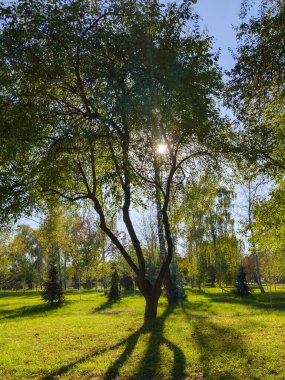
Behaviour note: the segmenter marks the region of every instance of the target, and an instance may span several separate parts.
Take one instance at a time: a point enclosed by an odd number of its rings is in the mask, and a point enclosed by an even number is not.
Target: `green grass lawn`
[[[0,292],[0,379],[168,379],[285,379],[285,291],[281,287],[273,293],[273,306],[271,310],[268,294],[262,295],[256,290],[253,296],[245,298],[239,298],[218,289],[206,289],[205,295],[188,290],[188,297],[183,303],[174,308],[167,307],[166,300],[162,297],[159,306],[159,318],[146,326],[142,326],[144,303],[142,296],[126,296],[120,302],[110,305],[101,293],[83,292],[81,301],[78,293],[72,291],[66,295],[67,303],[58,308],[51,308],[43,304],[37,292]]]

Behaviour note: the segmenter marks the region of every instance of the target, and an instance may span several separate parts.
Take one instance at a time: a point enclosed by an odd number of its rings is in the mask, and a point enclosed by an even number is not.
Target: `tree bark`
[[[177,234],[175,233],[173,233],[173,254],[172,265],[173,281],[174,283],[177,296],[177,299],[180,300],[184,299],[186,295],[184,289],[182,280],[180,275],[178,266],[177,261],[176,251],[177,243]]]
[[[249,181],[248,188],[248,216],[249,228],[251,236],[252,242],[252,246],[255,263],[255,269],[257,282],[261,293],[265,293],[261,280],[260,272],[259,261],[258,253],[256,248],[254,232],[252,222],[252,207],[253,203],[252,194],[251,181]]]
[[[166,272],[164,277],[163,284],[165,288],[167,300],[168,300],[168,304],[172,304],[177,302],[178,298],[177,290],[174,282],[171,277],[171,275],[170,268],[168,268]]]
[[[259,260],[258,253],[256,252],[254,252],[255,265],[256,269],[256,277],[259,288],[261,292],[261,293],[265,293],[265,291],[261,281],[260,271],[259,264]]]
[[[160,294],[158,294],[155,292],[145,295],[146,304],[145,308],[144,321],[155,319],[157,316],[157,312],[158,302]]]
[[[160,257],[162,264],[165,259],[167,254],[166,249],[165,240],[164,236],[163,225],[162,206],[160,200],[160,196],[158,187],[156,185],[155,197],[157,216],[158,237],[159,243]],[[178,293],[175,284],[172,279],[170,269],[169,267],[166,271],[163,281],[163,284],[165,288],[168,302],[170,304],[176,303],[178,299]],[[158,164],[155,159],[154,162],[155,177],[157,184],[160,180],[159,175],[159,169]]]

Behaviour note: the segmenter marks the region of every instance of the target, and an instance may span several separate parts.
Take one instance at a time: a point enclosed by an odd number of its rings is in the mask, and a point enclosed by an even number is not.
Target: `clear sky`
[[[221,48],[220,61],[220,65],[225,69],[229,69],[233,66],[234,62],[230,52],[229,51],[229,47],[235,50],[236,44],[235,32],[232,27],[240,24],[239,14],[242,1],[240,0],[198,0],[196,5],[194,5],[194,10],[198,13],[201,18],[200,26],[208,31],[209,35],[214,36],[215,46],[216,49]],[[256,0],[250,13],[255,14],[261,0]]]

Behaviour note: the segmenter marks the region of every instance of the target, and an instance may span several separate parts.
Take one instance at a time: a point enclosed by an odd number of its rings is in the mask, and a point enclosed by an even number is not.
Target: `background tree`
[[[264,288],[262,284],[262,279],[260,267],[260,254],[258,250],[256,236],[254,225],[255,221],[253,212],[255,205],[258,201],[262,188],[266,183],[266,178],[258,177],[250,172],[250,168],[245,176],[244,185],[246,189],[246,197],[247,207],[246,216],[242,222],[243,226],[243,233],[247,234],[249,246],[251,251],[254,258],[255,265],[256,281],[258,285],[261,292],[263,293],[265,292]]]
[[[52,251],[50,254],[49,261],[48,265],[47,278],[44,284],[42,292],[42,299],[52,306],[52,305],[56,304],[60,304],[64,302],[64,296],[62,286],[60,279],[58,268],[58,261],[56,256]]]
[[[253,208],[254,221],[253,228],[255,232],[257,248],[261,253],[261,265],[263,272],[268,280],[269,274],[276,282],[285,281],[285,257],[284,253],[285,247],[284,243],[285,239],[285,213],[284,200],[285,192],[284,181],[279,181],[278,185],[270,191],[267,197],[259,198]]]
[[[236,62],[235,66],[229,73],[227,104],[233,111],[239,123],[241,123],[240,144],[242,157],[246,156],[251,161],[258,165],[261,170],[269,172],[274,175],[284,171],[285,166],[284,155],[284,134],[285,110],[284,106],[285,58],[284,44],[285,32],[285,9],[283,0],[274,0],[270,1],[262,1],[258,16],[247,18],[248,1],[243,2],[245,6],[241,12],[242,22],[237,31],[237,37],[238,47],[237,52],[233,54]]]
[[[2,229],[1,231],[0,238],[0,289],[2,290],[8,288],[9,284],[9,279],[10,269],[12,265],[12,262],[11,257],[9,254],[8,244],[9,238],[9,232]]]
[[[241,249],[239,240],[236,236],[234,228],[234,221],[232,216],[234,196],[233,191],[220,183],[209,174],[205,173],[200,176],[199,180],[195,180],[189,181],[184,191],[184,195],[182,201],[181,215],[183,215],[184,231],[186,242],[186,247],[190,268],[190,274],[200,289],[202,284],[209,283],[212,287],[216,282],[220,285],[233,283],[236,268],[241,259]]]
[[[11,236],[8,246],[8,254],[11,264],[9,278],[9,287],[14,288],[27,288],[31,289],[34,287],[40,286],[43,278],[43,270],[42,251],[40,250],[39,243],[36,232],[28,225],[19,225],[16,230],[13,236]]]
[[[239,265],[238,271],[236,276],[235,287],[234,293],[239,296],[246,296],[250,294],[250,290],[247,283],[245,267],[243,265]]]
[[[115,302],[119,300],[120,298],[119,279],[118,273],[116,269],[115,269],[112,274],[111,281],[110,292],[109,290],[108,299],[109,301],[113,301]]]
[[[105,241],[99,229],[98,222],[92,213],[88,212],[82,215],[75,214],[72,221],[71,232],[71,258],[71,265],[73,269],[73,276],[76,280],[76,287],[84,283],[88,288],[92,288],[94,284],[93,280],[95,279],[96,283],[104,275],[103,271],[105,264],[104,259],[106,246]]]

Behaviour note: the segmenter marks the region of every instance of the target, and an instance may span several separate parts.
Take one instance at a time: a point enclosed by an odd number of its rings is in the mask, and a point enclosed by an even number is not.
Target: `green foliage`
[[[236,268],[241,258],[241,253],[240,242],[237,237],[234,230],[234,220],[232,216],[233,201],[235,196],[232,190],[224,186],[216,179],[211,175],[206,173],[197,180],[188,181],[187,185],[185,186],[180,211],[181,218],[184,225],[184,233],[187,243],[187,251],[189,263],[189,275],[192,279],[192,283],[196,282],[199,287],[208,282],[213,286],[215,281],[220,285],[233,283]]]
[[[245,14],[237,32],[238,50],[235,56],[236,62],[235,67],[231,71],[228,86],[228,106],[232,108],[238,120],[242,125],[240,139],[236,140],[241,144],[239,150],[241,154],[240,161],[245,157],[251,162],[258,164],[259,169],[275,175],[285,170],[284,151],[284,129],[285,113],[284,109],[285,55],[283,45],[285,34],[285,9],[283,0],[261,1],[260,11],[258,15],[247,20]]]
[[[207,281],[210,285],[212,287],[216,286],[215,285],[216,277],[216,270],[214,265],[209,265],[207,269],[208,274]]]
[[[270,192],[267,197],[261,198],[258,199],[253,207],[254,222],[253,227],[256,240],[257,248],[260,253],[262,271],[266,277],[267,280],[271,282],[270,276],[275,281],[282,281],[285,277],[285,259],[284,255],[285,243],[285,207],[284,203],[285,195],[285,185],[284,181],[279,181]]]
[[[124,272],[120,279],[120,284],[124,289],[126,291],[132,291],[134,286],[132,277],[128,274],[129,273]]]
[[[172,257],[171,230],[168,219],[170,198],[183,178],[183,167],[190,161],[195,163],[204,157],[216,163],[225,151],[229,152],[233,131],[230,125],[219,113],[218,104],[222,88],[222,77],[217,55],[212,51],[212,38],[200,30],[197,17],[188,5],[189,1],[184,2],[182,7],[176,2],[163,4],[156,0],[74,1],[56,0],[51,2],[43,0],[28,1],[22,0],[3,7],[0,37],[0,66],[3,82],[0,101],[5,111],[0,120],[0,161],[5,163],[0,168],[3,178],[0,182],[0,216],[17,215],[34,204],[41,205],[44,199],[82,203],[87,200],[100,217],[100,226],[136,273],[141,291],[145,296],[153,288],[154,293],[160,294],[161,284]],[[130,209],[153,199],[155,185],[163,199],[163,222],[168,251],[152,285],[145,273],[146,260],[138,234],[131,221]],[[136,257],[134,261],[129,253],[129,246],[119,237],[107,215],[117,216],[121,213]],[[157,145],[163,140],[167,147],[161,168],[161,186],[157,187],[153,162],[158,160]],[[79,256],[78,269],[83,260]]]
[[[239,296],[246,296],[251,294],[247,281],[246,277],[246,273],[245,268],[243,265],[239,265],[238,271],[236,276],[235,287],[234,293]]]
[[[64,288],[71,285],[71,279],[80,276],[81,285],[86,286],[86,284],[92,285],[104,276],[109,276],[111,266],[104,258],[105,253],[108,249],[108,245],[93,216],[88,214],[82,215],[62,207],[46,210],[46,213],[41,215],[41,220],[37,228],[26,225],[20,225],[12,231],[2,232],[0,236],[0,288],[7,289],[32,289],[41,287],[47,267],[49,253],[51,249],[57,256],[60,279]],[[78,281],[73,285],[78,288]]]
[[[120,280],[118,274],[116,269],[115,269],[112,274],[111,281],[110,292],[109,290],[108,299],[109,301],[113,301],[115,302],[119,300],[120,298],[120,288],[119,290]]]
[[[212,38],[200,33],[195,14],[182,14],[175,3],[164,6],[155,1],[130,1],[100,2],[81,1],[68,3],[60,0],[50,3],[38,0],[31,3],[23,1],[2,8],[3,19],[1,24],[0,53],[4,84],[1,98],[6,110],[0,121],[2,162],[1,173],[1,205],[3,218],[9,211],[16,215],[21,209],[28,209],[45,195],[55,194],[67,199],[91,198],[85,184],[92,188],[92,169],[96,171],[96,196],[100,199],[103,192],[107,204],[120,204],[123,196],[116,162],[122,161],[123,153],[120,147],[126,140],[124,119],[130,135],[129,147],[132,151],[131,178],[138,195],[135,200],[138,204],[147,195],[137,171],[147,174],[152,157],[151,146],[148,142],[151,137],[152,126],[157,123],[158,116],[154,110],[155,96],[159,105],[159,114],[167,130],[168,137],[174,144],[173,149],[190,144],[199,151],[221,150],[227,127],[219,116],[212,95],[218,96],[221,88],[221,74],[217,65],[217,58],[211,51]],[[184,25],[190,20],[192,24],[188,34],[184,36]],[[152,54],[152,65],[146,59]]]
[[[51,255],[50,260],[48,266],[47,274],[47,278],[43,285],[42,297],[44,301],[51,305],[51,306],[55,304],[62,304],[64,301],[64,295],[61,282],[60,281],[58,269],[58,262],[55,256],[56,255]]]

